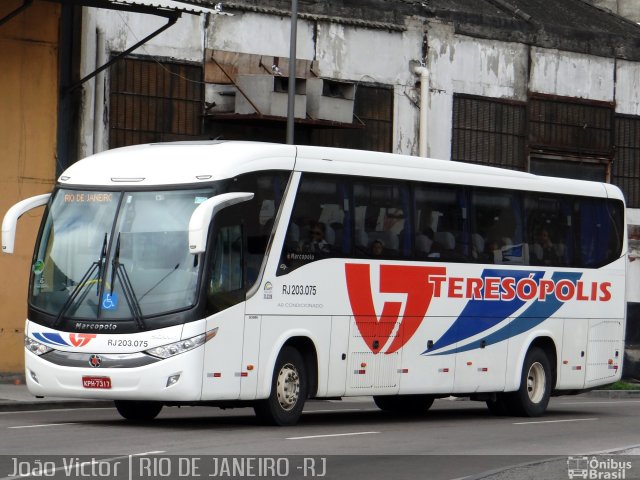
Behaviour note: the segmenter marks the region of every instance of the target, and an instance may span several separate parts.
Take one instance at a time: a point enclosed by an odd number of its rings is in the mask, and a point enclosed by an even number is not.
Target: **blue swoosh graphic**
[[[516,297],[511,301],[474,299],[469,301],[459,316],[451,326],[431,348],[422,353],[430,353],[453,344],[489,329],[503,321],[524,305],[526,302]],[[487,269],[482,272],[481,277],[484,281],[487,277],[500,278],[508,277],[514,278],[516,283],[521,279],[532,277],[536,282],[543,277],[544,271],[515,271],[509,270]]]
[[[482,341],[486,342],[486,346],[500,342],[530,330],[536,326],[543,322],[556,312],[564,303],[560,301],[554,296],[548,296],[544,302],[537,300],[532,303],[523,313],[507,325],[493,333],[483,338],[468,344],[446,352],[435,353],[434,355],[444,355],[458,353],[468,351],[479,348]],[[552,276],[552,281],[557,282],[566,279],[575,282],[581,278],[582,274],[573,272],[561,273],[556,272]],[[429,353],[433,350],[424,353]]]
[[[62,339],[61,335],[57,333],[41,333],[37,332],[32,334],[35,338],[43,343],[52,345],[63,346],[70,346],[66,341]]]

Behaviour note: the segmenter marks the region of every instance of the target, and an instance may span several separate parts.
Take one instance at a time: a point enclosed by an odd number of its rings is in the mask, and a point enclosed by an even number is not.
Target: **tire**
[[[293,347],[285,346],[278,355],[274,368],[270,396],[266,399],[257,401],[254,406],[255,414],[262,423],[270,425],[283,426],[295,425],[301,416],[308,393],[308,379],[303,359],[300,353]]]
[[[163,404],[159,402],[148,401],[114,400],[116,409],[121,416],[127,420],[140,422],[151,421],[159,414],[163,407]]]
[[[374,396],[373,399],[375,404],[380,410],[397,415],[418,415],[426,413],[432,405],[435,397],[428,395],[394,395],[392,396]]]
[[[486,403],[489,410],[492,415],[497,416],[505,416],[510,415],[510,413],[507,400],[504,393],[498,393],[495,400],[487,400]]]
[[[543,415],[547,408],[551,393],[552,383],[552,372],[550,363],[544,351],[537,347],[533,347],[528,352],[525,358],[521,375],[520,387],[517,391],[507,394],[507,407],[515,416],[536,417]]]

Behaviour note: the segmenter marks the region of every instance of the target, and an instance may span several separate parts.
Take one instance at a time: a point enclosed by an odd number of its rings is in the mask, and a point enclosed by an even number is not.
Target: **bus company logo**
[[[264,298],[265,299],[272,299],[273,286],[271,282],[267,281],[264,286],[264,292],[263,290]]]
[[[424,267],[389,265],[380,265],[380,293],[407,293],[406,305],[396,333],[385,353],[390,354],[400,349],[414,334],[422,322],[435,292],[434,283],[430,280],[434,277],[443,277],[446,273],[446,267]],[[359,331],[373,354],[379,353],[390,337],[400,316],[402,302],[385,302],[380,317],[375,311],[371,286],[370,264],[346,264],[345,269],[348,293],[351,306]]]
[[[82,347],[86,346],[89,342],[97,336],[96,334],[88,334],[82,333],[78,334],[72,333],[69,337],[71,344],[76,347]]]
[[[91,367],[96,368],[100,367],[102,363],[102,359],[99,355],[95,354],[92,354],[89,359],[89,363]]]
[[[566,302],[574,300],[589,302],[609,302],[612,296],[610,282],[585,282],[580,280],[582,274],[575,272],[554,272],[550,278],[544,278],[544,271],[485,269],[480,277],[466,277],[448,276],[446,267],[432,266],[379,265],[379,294],[406,294],[406,302],[389,301],[384,302],[380,316],[375,310],[371,281],[371,265],[346,263],[345,272],[348,295],[355,321],[363,339],[373,353],[394,353],[408,342],[420,326],[433,298],[466,299],[467,303],[450,329],[424,353],[431,353],[441,348],[447,347],[496,326],[530,301],[529,307],[515,320],[513,328],[499,330],[486,339],[488,344],[504,340],[509,336],[533,328],[532,317],[542,321],[552,315]],[[473,320],[480,317],[486,320],[481,324]]]
[[[48,345],[59,346],[63,346],[84,347],[89,344],[89,342],[97,336],[96,334],[76,333],[68,334],[68,340],[65,340],[60,333],[50,332],[34,332],[33,337],[40,342]]]

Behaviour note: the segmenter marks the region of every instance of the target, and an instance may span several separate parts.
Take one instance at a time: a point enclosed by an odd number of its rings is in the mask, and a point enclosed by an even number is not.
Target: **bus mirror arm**
[[[203,253],[206,248],[209,226],[213,217],[221,210],[232,205],[251,200],[254,196],[254,193],[244,192],[234,192],[218,195],[210,198],[198,206],[192,214],[189,223],[189,253],[196,254]]]
[[[50,193],[40,195],[28,198],[17,203],[8,210],[3,219],[2,226],[2,251],[8,254],[12,254],[14,250],[15,240],[17,221],[22,215],[28,211],[43,205],[47,204],[51,195]]]

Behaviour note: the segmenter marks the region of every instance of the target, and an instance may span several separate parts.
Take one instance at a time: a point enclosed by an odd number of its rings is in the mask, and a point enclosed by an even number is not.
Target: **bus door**
[[[602,383],[604,379],[611,378],[612,383],[622,367],[624,342],[623,341],[624,335],[622,327],[622,319],[608,318],[594,318],[589,320],[588,347],[587,356],[586,379],[584,387],[588,388],[596,382]]]
[[[477,392],[498,391],[504,389],[507,363],[508,341],[500,341],[494,344],[490,339],[478,338],[470,342],[460,342],[457,349],[456,358],[454,393],[470,393]],[[482,330],[495,324],[495,319],[479,317],[472,318],[468,316],[465,320],[476,328]],[[464,323],[460,323],[459,328],[464,328]]]
[[[205,271],[205,285],[207,308],[207,330],[218,328],[215,341],[209,342],[205,354],[203,374],[202,400],[215,399],[238,399],[240,395],[240,388],[242,377],[242,356],[245,319],[245,245],[244,223],[238,211],[242,206],[233,206],[223,210],[213,219],[208,241],[209,262]]]
[[[561,358],[559,363],[560,369],[558,376],[558,383],[564,389],[581,389],[584,387],[586,368],[586,350],[589,326],[589,320],[582,318],[565,318],[563,324],[563,329]]]

